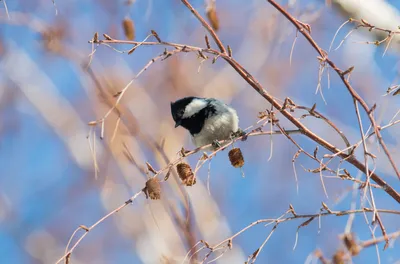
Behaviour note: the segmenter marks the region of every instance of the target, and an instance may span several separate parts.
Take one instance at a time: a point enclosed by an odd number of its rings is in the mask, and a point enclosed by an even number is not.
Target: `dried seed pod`
[[[135,29],[133,20],[129,19],[130,18],[125,18],[122,23],[124,31],[125,37],[129,40],[134,40],[135,36]]]
[[[50,52],[57,53],[61,52],[63,48],[63,41],[66,35],[65,29],[61,26],[56,26],[58,27],[50,27],[45,30],[45,31],[41,32],[42,43],[45,49]]]
[[[145,191],[148,196],[153,200],[157,200],[161,198],[161,187],[159,182],[157,178],[155,176],[154,178],[150,178],[146,183]]]
[[[233,148],[233,149],[229,151],[228,155],[231,163],[235,168],[242,167],[244,164],[244,159],[241,151],[240,148]]]
[[[359,254],[360,250],[360,248],[356,242],[354,237],[353,234],[345,234],[343,238],[345,244],[347,249],[352,256],[355,256]]]
[[[332,263],[335,264],[344,264],[345,262],[345,252],[341,249],[337,251],[334,255],[332,259]]]
[[[215,3],[211,3],[206,9],[206,13],[209,21],[211,24],[212,28],[216,31],[218,31],[219,27],[219,20],[217,15]]]
[[[189,164],[185,163],[180,163],[176,166],[179,177],[183,181],[181,182],[187,186],[191,186],[195,184],[196,184],[196,179],[191,168]]]

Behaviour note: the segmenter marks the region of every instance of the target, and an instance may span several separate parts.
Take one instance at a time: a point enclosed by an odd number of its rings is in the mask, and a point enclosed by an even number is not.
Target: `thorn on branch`
[[[167,181],[169,178],[172,170],[172,166],[168,171],[164,178],[164,181]]]
[[[163,61],[167,59],[172,56],[172,53],[170,52],[166,52],[164,53],[165,57],[160,60]]]
[[[219,58],[219,54],[218,56],[215,56],[212,61],[212,64],[214,64],[217,60]]]
[[[146,163],[147,169],[151,172],[155,174],[157,174],[157,171],[151,166],[153,165],[150,165],[147,161]]]
[[[151,30],[152,35],[156,38],[158,42],[162,42],[158,34],[153,30]]]
[[[361,21],[365,26],[370,27],[374,27],[364,19],[361,19]]]
[[[358,188],[359,190],[364,189],[367,185],[367,183],[366,182],[362,182]]]
[[[182,157],[186,157],[186,155],[189,151],[184,149],[184,148],[183,146],[179,152],[180,156]]]
[[[232,50],[230,46],[228,45],[227,44],[228,56],[231,57],[232,57]]]
[[[377,106],[376,103],[375,103],[368,112],[368,114],[370,114],[375,110]]]
[[[292,213],[294,217],[297,217],[297,215],[295,211],[293,206],[291,205],[293,204],[289,204],[289,209],[291,213]]]
[[[313,153],[314,158],[317,158],[317,155],[319,147],[317,145]]]
[[[231,250],[233,247],[232,239],[231,238],[228,242],[228,248]]]
[[[206,45],[208,49],[211,49],[211,44],[210,46],[209,40],[207,35],[205,35],[205,39]]]
[[[209,58],[205,55],[204,55],[199,49],[198,54],[199,57],[204,59],[205,60]]]
[[[322,166],[324,167],[320,167],[315,169],[306,169],[307,172],[316,173],[320,173],[322,171],[326,171],[327,169],[326,170],[326,165]]]
[[[250,256],[249,254],[248,260],[244,263],[247,264],[248,264],[251,259],[253,261],[250,263],[254,263],[254,261],[260,250],[260,248],[256,249]]]
[[[298,230],[299,229],[302,227],[306,226],[311,223],[314,219],[316,217],[312,216],[314,217],[311,217],[307,220],[298,226]]]
[[[344,76],[351,73],[354,69],[354,66],[351,66],[350,68],[340,74],[343,76]]]
[[[333,213],[332,210],[329,209],[327,205],[323,202],[322,201],[322,205],[325,210],[329,213]]]
[[[113,95],[114,98],[118,97],[122,92],[123,91],[119,91]]]
[[[134,45],[134,47],[128,51],[128,55],[131,55],[136,49],[136,45]]]
[[[206,248],[211,249],[212,249],[208,243],[209,242],[207,242],[204,240],[200,240],[201,243],[205,245]]]
[[[309,112],[310,114],[314,114],[314,112],[316,108],[316,103],[314,103],[314,104]]]

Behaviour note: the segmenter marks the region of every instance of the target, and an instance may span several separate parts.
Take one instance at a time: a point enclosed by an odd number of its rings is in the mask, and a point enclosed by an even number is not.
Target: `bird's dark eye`
[[[178,114],[180,115],[178,116],[183,116],[184,115],[184,111],[182,108],[181,110],[179,110]]]

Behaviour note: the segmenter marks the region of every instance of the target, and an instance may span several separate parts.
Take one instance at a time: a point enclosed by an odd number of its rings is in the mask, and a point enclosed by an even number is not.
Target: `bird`
[[[221,147],[219,141],[231,139],[243,133],[239,126],[239,119],[236,110],[219,100],[214,98],[204,98],[191,96],[189,97],[185,97],[171,103],[171,112],[176,128],[180,126],[188,130],[192,137],[192,141],[196,147],[206,146],[204,145],[212,144],[213,148],[207,148],[210,149],[216,149]]]

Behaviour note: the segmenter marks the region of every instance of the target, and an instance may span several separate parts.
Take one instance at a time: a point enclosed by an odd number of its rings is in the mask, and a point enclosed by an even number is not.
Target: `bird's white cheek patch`
[[[204,101],[199,99],[194,99],[191,103],[186,106],[185,111],[183,117],[183,118],[187,118],[192,116],[197,113],[201,110],[207,106],[207,102]]]

